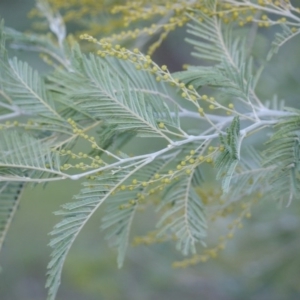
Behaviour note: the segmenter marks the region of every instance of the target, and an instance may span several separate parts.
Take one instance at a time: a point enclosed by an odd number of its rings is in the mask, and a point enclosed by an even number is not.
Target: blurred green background
[[[276,203],[270,202],[256,205],[251,219],[246,221],[243,227],[218,258],[186,269],[171,269],[172,261],[182,258],[171,244],[164,244],[145,247],[129,248],[124,267],[119,270],[116,263],[116,253],[108,248],[99,227],[101,214],[95,215],[85,228],[74,245],[64,267],[62,282],[57,300],[131,300],[170,299],[236,300],[240,299],[267,300],[300,299],[300,260],[299,256],[300,244],[300,203],[293,202],[288,208],[279,209]],[[45,187],[27,188],[6,240],[0,259],[1,270],[0,277],[0,300],[40,300],[46,298],[45,281],[46,268],[50,253],[48,233],[59,219],[52,214],[63,203],[68,202],[81,186],[79,182],[50,183]],[[300,73],[299,39],[295,39],[273,60],[273,64],[264,74],[263,84],[259,88],[259,94],[265,100],[274,92],[278,92],[280,99],[285,97],[289,105],[299,106],[300,82]],[[5,19],[6,25],[21,31],[30,29],[30,22],[27,18],[27,13],[34,4],[34,0],[0,0],[0,16]],[[189,58],[177,53],[185,53],[188,48],[183,42],[182,32],[174,34],[164,43],[163,48],[154,58],[159,62],[165,62],[176,71]],[[141,213],[136,221],[133,235],[147,232],[154,215]],[[28,61],[34,67],[44,71],[44,67],[34,54],[10,52]],[[262,38],[257,51],[264,51],[265,43]],[[183,47],[174,53],[173,48]],[[180,36],[181,45],[176,34]]]

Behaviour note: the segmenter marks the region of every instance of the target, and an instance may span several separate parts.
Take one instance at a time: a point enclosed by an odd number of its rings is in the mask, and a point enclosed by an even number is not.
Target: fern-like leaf
[[[239,117],[234,117],[231,126],[227,130],[227,136],[220,135],[220,139],[221,143],[224,147],[224,150],[219,153],[215,160],[215,168],[218,170],[217,175],[217,179],[222,178],[222,187],[225,193],[229,191],[230,182],[240,157],[239,150],[240,152],[239,138],[240,140],[240,124]]]
[[[258,151],[253,148],[248,148],[243,155],[244,159],[239,160],[239,165],[236,169],[236,171],[232,177],[231,182],[231,186],[235,188],[230,189],[230,201],[233,202],[238,201],[256,192],[268,193],[271,187],[270,188],[269,180],[274,168],[270,167],[262,166],[262,159],[261,155]]]
[[[264,154],[265,158],[264,163],[265,166],[274,166],[274,170],[271,177],[272,191],[274,198],[283,201],[288,199],[288,206],[294,198],[299,199],[300,195],[300,119],[299,110],[292,110],[299,115],[283,119],[279,124],[277,124],[278,129],[267,143],[268,147]]]
[[[223,27],[220,20],[214,12],[216,11],[216,2],[210,0],[209,8],[213,15],[201,13],[197,11],[197,17],[190,17],[194,22],[188,25],[188,33],[192,34],[195,38],[186,40],[191,43],[196,51],[191,54],[199,59],[213,62],[215,67],[201,67],[202,71],[197,78],[194,72],[188,70],[186,73],[192,75],[191,79],[200,85],[203,81],[211,85],[224,87],[224,91],[242,98],[253,111],[253,103],[258,102],[259,104],[259,99],[255,96],[254,87],[256,82],[253,78],[252,69],[252,59],[246,60],[246,54],[245,39],[237,37],[233,39],[233,28],[230,26]],[[189,80],[187,75],[179,75],[185,77],[185,80]],[[207,79],[197,79],[204,75]],[[204,74],[205,68],[208,69],[208,73]],[[259,71],[255,78],[259,78]]]
[[[109,200],[109,205],[103,218],[103,223],[101,227],[103,229],[108,230],[106,237],[110,242],[110,246],[117,248],[118,252],[118,257],[117,261],[120,268],[123,264],[125,255],[128,244],[129,235],[133,220],[138,206],[138,202],[136,198],[136,192],[132,191],[126,191],[119,195],[116,196]]]
[[[15,180],[22,181],[26,179],[26,172],[29,171],[32,178],[37,177],[41,177],[43,173],[48,173],[54,175],[63,175],[60,171],[60,159],[59,154],[52,152],[50,148],[51,144],[47,139],[43,141],[37,139],[28,134],[24,133],[21,134],[15,131],[0,131],[0,166],[10,169],[19,173],[20,175],[15,178],[9,175],[0,175],[0,180]]]
[[[15,182],[0,182],[0,252],[3,245],[6,235],[19,204],[21,196],[21,192],[23,189],[24,184]]]
[[[5,47],[5,43],[6,39],[4,31],[3,21],[0,25],[0,86],[1,94],[5,94],[8,99],[13,103],[9,103],[17,108],[21,113],[33,116],[34,117],[43,117],[43,123],[46,124],[49,117],[50,125],[56,123],[60,125],[67,125],[57,111],[57,108],[49,92],[46,88],[44,80],[42,77],[25,62],[19,61],[16,57],[12,59],[8,59]]]
[[[267,60],[270,60],[274,54],[276,54],[281,46],[284,45],[284,44],[295,36],[299,34],[299,31],[292,31],[291,27],[283,23],[280,24],[280,25],[282,29],[282,32],[280,33],[277,32],[275,35],[275,39],[272,43],[272,45],[270,51],[269,51],[267,56]]]
[[[192,55],[200,59],[220,63],[224,54],[224,45],[220,44],[220,39],[218,35],[221,31],[221,26],[220,22],[216,16],[209,16],[205,14],[200,11],[197,11],[198,18],[190,17],[195,23],[188,23],[188,27],[187,32],[197,37],[198,40],[187,38],[185,40],[194,46],[195,52],[192,52]]]
[[[173,76],[183,82],[188,86],[189,85],[193,85],[194,89],[198,89],[204,86],[215,87],[220,87],[227,86],[228,80],[227,78],[223,76],[222,72],[215,67],[197,66],[198,67],[193,66],[189,66],[187,70],[178,72],[172,74]]]
[[[118,266],[121,267],[123,263],[128,243],[131,226],[138,207],[142,199],[146,197],[150,194],[149,192],[154,186],[148,184],[144,186],[140,183],[146,182],[147,183],[155,181],[155,174],[160,173],[171,160],[158,159],[144,167],[134,174],[134,178],[138,178],[138,183],[140,186],[137,193],[136,189],[121,192],[117,194],[110,199],[103,221],[102,228],[106,230],[109,230],[106,238],[111,241],[111,246],[118,248]],[[132,181],[128,183],[132,186]]]
[[[87,57],[83,55],[78,58],[76,69],[77,68],[78,75],[67,76],[65,80],[63,74],[58,74],[59,81],[53,76],[52,80],[58,86],[57,91],[62,92],[58,85],[63,85],[66,89],[66,93],[70,100],[77,109],[95,119],[103,120],[110,125],[117,125],[118,130],[123,131],[133,130],[140,136],[148,136],[161,137],[167,139],[167,137],[158,126],[159,122],[163,122],[177,128],[179,123],[178,115],[173,116],[165,102],[167,101],[158,94],[154,94],[152,89],[144,89],[133,83],[131,79],[127,76],[123,76],[121,72],[114,72],[114,68],[110,65],[114,62],[91,55]],[[70,90],[69,86],[73,87],[77,86],[76,90]],[[70,82],[75,78],[76,82]],[[80,84],[77,83],[80,78]],[[115,61],[115,65],[119,64]]]
[[[121,185],[139,168],[135,168],[129,168],[122,170],[113,175],[110,173],[101,175],[91,182],[84,183],[85,187],[81,191],[79,195],[75,196],[76,201],[71,203],[64,204],[61,211],[56,212],[55,214],[63,216],[63,220],[56,225],[50,234],[55,237],[51,240],[50,245],[53,249],[48,267],[48,276],[46,286],[48,289],[48,300],[54,300],[60,283],[63,265],[67,255],[73,243],[81,230],[91,217],[97,210],[113,193]]]
[[[178,239],[177,244],[177,249],[181,251],[185,255],[196,252],[196,243],[200,242],[200,243],[204,244],[203,240],[206,236],[206,220],[203,205],[200,198],[193,188],[192,183],[193,171],[191,175],[184,178],[180,178],[179,181],[176,181],[168,187],[162,198],[162,202],[158,209],[165,210],[157,226],[161,229],[158,236],[171,233]]]
[[[234,66],[225,59],[221,64],[217,66],[218,72],[222,74],[224,79],[223,84],[224,82],[224,88],[222,91],[232,96],[238,97],[241,100],[243,100],[246,102],[252,101],[250,99],[250,92],[253,88],[252,71],[251,67],[252,65],[252,60],[250,59],[248,63],[241,62],[237,67],[239,71],[237,73],[236,67]]]
[[[6,62],[0,57],[0,83],[5,93],[13,100],[14,104],[28,114],[44,116],[54,116],[60,120],[60,117],[56,110],[54,103],[49,94],[46,90],[43,82],[37,72],[32,69],[26,62],[18,61],[16,57]]]
[[[19,50],[32,51],[45,54],[50,56],[54,60],[66,68],[68,68],[68,61],[65,56],[64,50],[57,46],[51,38],[47,35],[40,35],[32,33],[28,34],[21,32],[9,27],[5,27],[4,30],[8,43],[11,48]]]

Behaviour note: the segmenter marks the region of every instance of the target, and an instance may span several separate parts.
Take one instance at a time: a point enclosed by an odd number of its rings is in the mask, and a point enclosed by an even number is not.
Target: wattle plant
[[[300,110],[277,99],[276,90],[268,91],[268,98],[258,93],[258,85],[264,85],[264,72],[280,48],[300,34],[300,10],[290,1],[254,0],[150,1],[109,1],[78,0],[74,1],[40,0],[30,16],[41,18],[39,26],[47,24],[51,34],[34,33],[24,34],[0,25],[0,249],[25,187],[30,184],[41,184],[56,181],[85,179],[81,191],[54,213],[62,219],[53,229],[50,244],[53,250],[48,267],[47,287],[49,291],[48,300],[54,300],[60,283],[63,264],[77,236],[96,211],[105,209],[102,226],[107,233],[107,238],[118,251],[118,265],[122,266],[129,241],[134,216],[155,205],[158,218],[155,230],[144,236],[132,238],[134,244],[174,241],[178,250],[188,257],[181,261],[174,262],[174,267],[184,267],[216,257],[246,218],[250,218],[253,205],[265,201],[287,205],[300,197]],[[151,56],[170,32],[186,26],[186,42],[194,46],[193,56],[197,58],[198,64],[185,66],[181,71],[172,73],[166,65],[158,65]],[[48,74],[41,76],[26,63],[16,58],[8,59],[9,46],[29,51],[37,51],[50,66]],[[227,231],[220,233],[219,243],[207,244],[209,231],[219,219],[224,219],[228,227]],[[276,32],[263,56],[256,56],[254,50],[257,40],[269,41],[270,36],[264,33],[269,26]],[[68,35],[65,24],[75,25],[77,29],[73,35]],[[154,147],[139,147],[144,141],[151,142]],[[77,151],[78,145],[86,151]]]

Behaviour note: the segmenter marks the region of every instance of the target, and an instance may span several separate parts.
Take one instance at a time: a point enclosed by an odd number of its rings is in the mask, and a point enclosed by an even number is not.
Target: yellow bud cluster
[[[159,232],[155,231],[152,231],[147,234],[148,235],[142,236],[138,236],[134,237],[132,245],[135,246],[144,245],[148,245],[165,242],[166,241],[170,239],[171,238],[167,235],[159,236],[158,238],[157,233]]]
[[[136,205],[137,203],[137,201],[133,199],[130,200],[126,203],[119,205],[119,210],[129,209]]]

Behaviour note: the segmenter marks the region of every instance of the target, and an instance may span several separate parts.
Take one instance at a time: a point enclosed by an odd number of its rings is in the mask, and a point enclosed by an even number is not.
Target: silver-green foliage
[[[299,199],[300,195],[300,116],[299,115],[283,120],[276,125],[277,130],[268,142],[269,147],[264,152],[265,155],[264,166],[276,166],[271,177],[272,191],[273,197],[284,202],[288,196],[288,203],[291,203],[293,198]],[[294,109],[293,111],[299,113],[300,111]]]
[[[280,110],[268,107],[255,91],[262,69],[249,55],[245,38],[238,37],[235,26],[224,26],[216,15],[208,16],[200,11],[195,11],[188,26],[189,42],[195,46],[194,56],[211,64],[204,66],[192,66],[185,71],[169,75],[168,79],[157,82],[151,72],[143,70],[138,71],[130,61],[123,61],[114,57],[102,58],[94,54],[84,55],[77,44],[70,45],[64,38],[63,26],[52,30],[58,39],[58,43],[49,37],[36,35],[25,35],[7,28],[1,22],[0,35],[0,118],[1,125],[0,143],[0,248],[19,201],[21,186],[27,182],[41,183],[57,180],[86,178],[80,193],[56,212],[63,219],[53,228],[50,245],[53,249],[48,267],[48,278],[49,300],[54,300],[60,283],[64,262],[73,243],[83,227],[97,210],[107,204],[102,225],[112,246],[118,249],[118,266],[123,263],[134,218],[140,206],[147,208],[152,203],[152,194],[159,200],[156,211],[159,215],[157,235],[176,239],[177,247],[184,255],[197,252],[198,245],[204,245],[207,233],[207,212],[204,201],[196,188],[205,189],[206,185],[221,183],[223,193],[221,197],[229,203],[241,201],[246,196],[259,192],[267,198],[271,195],[287,203],[300,196],[300,111],[292,108]],[[5,41],[6,35],[15,47],[47,53],[59,65],[42,77],[25,62],[7,57]],[[143,139],[153,139],[157,144],[159,150],[131,153],[126,149],[127,144],[138,143]],[[178,85],[168,85],[175,77],[187,85],[193,85],[196,101],[181,100],[185,95]],[[274,125],[275,129],[267,143],[249,145],[247,139],[251,134],[266,135],[266,128]],[[276,36],[272,54],[291,37],[291,32],[284,27],[284,33]],[[74,155],[74,146],[81,141],[93,149],[88,153]],[[183,128],[184,118],[192,118],[199,123],[196,127]],[[206,88],[217,100],[203,96],[201,88]],[[215,9],[216,1],[207,1],[208,8]],[[206,164],[215,166],[208,176]],[[79,158],[83,159],[80,164],[71,160]],[[47,18],[51,21],[51,13]]]
[[[227,130],[226,138],[220,134],[220,140],[223,146],[224,144],[224,149],[216,158],[215,162],[215,166],[218,170],[216,177],[218,179],[225,177],[222,181],[222,185],[224,192],[228,192],[229,190],[231,178],[240,159],[240,140],[239,142],[240,136],[240,124],[239,117],[235,117],[231,125]]]
[[[5,239],[5,238],[14,215],[18,207],[20,201],[21,195],[23,188],[23,184],[18,182],[0,182],[0,251],[2,247]]]

